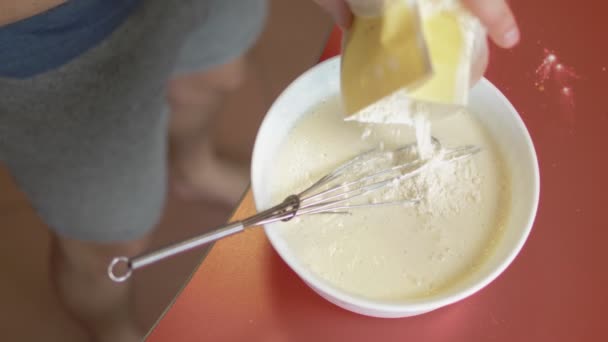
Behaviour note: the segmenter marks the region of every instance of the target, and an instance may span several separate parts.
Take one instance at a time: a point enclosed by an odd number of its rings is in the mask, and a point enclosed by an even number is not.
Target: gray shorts
[[[261,32],[266,14],[266,0],[145,0],[125,22],[100,44],[59,68],[25,80],[0,78],[0,161],[4,162],[43,220],[58,234],[76,239],[101,242],[123,241],[137,238],[148,232],[157,222],[164,206],[167,178],[166,158],[168,109],[165,100],[165,87],[171,74],[205,69],[237,58],[251,46]]]

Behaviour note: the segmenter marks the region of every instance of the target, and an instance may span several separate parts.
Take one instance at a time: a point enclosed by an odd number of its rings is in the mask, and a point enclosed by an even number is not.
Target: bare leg
[[[236,202],[242,194],[246,187],[248,182],[247,172],[243,169],[220,160],[215,154],[211,141],[209,127],[212,116],[218,111],[227,95],[238,88],[242,83],[245,76],[246,64],[242,57],[234,61],[207,71],[178,77],[170,81],[168,89],[168,98],[172,111],[170,126],[171,152],[171,163],[177,178],[174,182],[174,188],[180,195],[188,197],[201,197],[205,196],[232,204]]]
[[[53,236],[51,250],[51,277],[58,295],[66,310],[89,331],[95,342],[133,342],[143,340],[144,335],[136,326],[134,322],[131,290],[131,286],[128,282],[119,284],[112,282],[108,277],[106,271],[108,263],[112,257],[119,255],[134,255],[144,250],[146,244],[143,240],[123,244],[105,245],[79,241]]]

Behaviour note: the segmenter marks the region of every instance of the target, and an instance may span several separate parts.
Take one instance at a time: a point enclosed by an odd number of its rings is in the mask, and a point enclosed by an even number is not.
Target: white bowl
[[[457,302],[477,292],[496,278],[509,266],[521,249],[531,230],[537,209],[539,197],[539,172],[537,159],[531,138],[523,122],[515,109],[502,93],[486,79],[482,79],[470,92],[470,109],[479,119],[494,138],[500,149],[511,176],[511,210],[504,233],[494,252],[478,270],[465,281],[434,296],[406,302],[381,302],[354,296],[338,289],[314,274],[298,261],[273,225],[265,226],[265,232],[272,245],[284,261],[316,292],[329,301],[347,310],[366,315],[378,317],[402,317],[420,314]],[[308,113],[322,100],[339,94],[339,57],[335,57],[314,67],[295,80],[276,100],[268,112],[258,133],[254,149],[252,165],[252,188],[257,210],[264,210],[276,204],[272,202],[270,187],[275,155],[291,129],[302,116]]]

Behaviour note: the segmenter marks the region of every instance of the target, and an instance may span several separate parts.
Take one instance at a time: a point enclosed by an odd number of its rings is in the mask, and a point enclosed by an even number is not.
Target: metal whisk
[[[287,197],[282,203],[248,218],[219,227],[210,232],[132,258],[124,257],[115,257],[108,267],[108,275],[114,282],[123,282],[131,276],[133,271],[164,259],[243,231],[248,227],[259,226],[279,221],[288,221],[299,216],[317,214],[348,214],[353,209],[391,205],[412,205],[418,202],[419,198],[378,199],[372,196],[392,185],[415,176],[425,169],[431,162],[452,162],[469,157],[480,151],[479,147],[469,145],[453,149],[443,149],[437,139],[432,138],[434,153],[432,158],[424,159],[417,157],[416,144],[409,144],[393,150],[375,149],[356,156],[338,167],[301,192]]]

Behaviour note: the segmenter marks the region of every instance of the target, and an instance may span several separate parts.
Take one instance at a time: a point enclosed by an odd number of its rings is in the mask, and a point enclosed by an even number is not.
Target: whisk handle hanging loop
[[[156,250],[131,258],[123,256],[114,258],[109,265],[107,271],[109,278],[115,282],[123,282],[130,278],[134,271],[141,268],[165,259],[235,234],[243,231],[248,227],[256,226],[278,221],[287,221],[295,217],[298,210],[300,201],[298,196],[292,195],[280,204],[267,210],[261,212],[248,218],[221,226],[211,231],[191,238],[187,240],[172,244]]]

